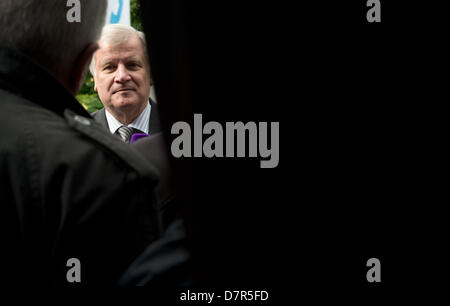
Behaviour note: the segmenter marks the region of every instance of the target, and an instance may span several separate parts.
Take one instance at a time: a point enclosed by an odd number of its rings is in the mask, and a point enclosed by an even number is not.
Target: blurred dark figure
[[[65,1],[55,0],[0,1],[0,200],[0,239],[3,243],[0,258],[0,283],[7,285],[115,285],[125,270],[147,247],[161,235],[160,217],[157,212],[154,189],[157,182],[156,170],[134,150],[102,129],[89,115],[74,98],[83,81],[104,20],[106,0],[81,1],[81,22],[70,23],[66,18],[68,8]],[[70,268],[65,265],[72,258],[77,258],[81,264],[81,283],[68,283],[66,274]]]
[[[161,215],[161,219],[164,230],[177,218],[180,217],[179,212],[179,204],[177,200],[176,190],[174,185],[172,171],[169,160],[165,142],[162,133],[158,133],[153,135],[142,138],[132,144],[133,148],[143,154],[150,164],[154,166],[159,179],[155,189],[155,192],[158,204],[158,209]]]
[[[190,263],[190,254],[187,242],[185,225],[181,216],[178,198],[173,181],[172,173],[165,144],[162,133],[140,139],[130,145],[135,149],[152,165],[155,165],[156,170],[159,180],[156,186],[155,191],[158,207],[162,222],[164,233],[162,237],[148,246],[144,252],[138,257],[121,277],[118,284],[120,286],[146,286],[154,289],[153,292],[166,293],[163,298],[172,298],[177,295],[171,290],[192,285],[192,273]]]
[[[149,40],[147,45],[165,140],[169,147],[176,135],[170,133],[174,122],[183,121],[189,123],[192,129],[194,113],[203,114],[204,122],[213,121],[223,122],[250,121],[279,121],[279,114],[284,107],[278,107],[278,102],[288,100],[275,90],[283,76],[273,68],[282,66],[280,54],[272,51],[283,46],[278,44],[282,35],[281,26],[273,23],[276,12],[275,6],[255,1],[165,1],[148,0],[140,2],[145,33]],[[275,221],[282,220],[283,210],[280,206],[281,186],[286,177],[279,177],[279,168],[266,171],[258,168],[254,160],[242,158],[176,158],[172,156],[171,161],[178,199],[186,226],[187,242],[191,252],[194,283],[200,287],[241,288],[266,288],[272,283],[281,281],[273,273],[280,267],[274,253],[282,253],[279,248],[285,233],[280,233]]]

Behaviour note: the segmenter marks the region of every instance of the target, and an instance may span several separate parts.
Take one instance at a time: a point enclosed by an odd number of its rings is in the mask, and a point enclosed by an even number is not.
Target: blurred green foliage
[[[90,113],[102,108],[103,106],[97,94],[94,89],[94,80],[90,72],[89,72],[85,80],[81,89],[76,98],[83,106],[86,110]],[[142,31],[143,29],[140,14],[140,4],[138,0],[130,0],[130,16],[131,24],[136,30]]]
[[[130,0],[130,16],[131,26],[135,28],[136,30],[143,31],[142,23],[140,13],[140,2],[137,0]]]
[[[91,113],[99,109],[103,108],[103,105],[97,95],[98,94],[78,94],[76,97],[77,99],[89,113]]]

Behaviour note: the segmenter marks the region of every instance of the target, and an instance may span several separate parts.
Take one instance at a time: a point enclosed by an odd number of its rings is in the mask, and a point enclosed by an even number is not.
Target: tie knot
[[[131,127],[127,127],[129,126],[122,125],[122,126],[118,128],[117,132],[121,138],[124,142],[129,143],[132,135],[134,133],[134,129]]]

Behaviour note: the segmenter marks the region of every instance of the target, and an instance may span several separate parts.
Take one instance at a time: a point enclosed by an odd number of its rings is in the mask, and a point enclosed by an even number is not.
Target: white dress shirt
[[[143,132],[148,134],[149,132],[149,125],[150,119],[151,107],[150,103],[147,103],[147,105],[140,115],[132,122],[126,126],[131,127],[137,129]],[[111,133],[114,134],[117,130],[117,129],[123,125],[123,124],[119,122],[116,118],[105,109],[105,113],[109,128]]]

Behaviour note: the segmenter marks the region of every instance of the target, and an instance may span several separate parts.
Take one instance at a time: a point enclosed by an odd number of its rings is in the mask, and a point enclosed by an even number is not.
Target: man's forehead
[[[98,54],[96,59],[101,63],[114,61],[123,60],[125,61],[130,60],[139,60],[139,61],[143,60],[142,56],[136,52],[135,51],[132,51],[128,52],[117,52],[119,53],[112,52],[100,53]]]
[[[134,57],[139,58],[143,56],[144,52],[143,47],[138,37],[133,37],[122,42],[114,44],[108,44],[103,42],[99,42],[99,48],[96,53],[97,59],[102,60],[107,59],[109,60],[119,58],[129,58]]]
[[[141,49],[137,48],[122,48],[118,46],[108,46],[104,48],[99,48],[96,54],[96,59],[100,62],[110,61],[115,60],[127,60],[132,59],[139,60],[143,60],[143,53]]]

